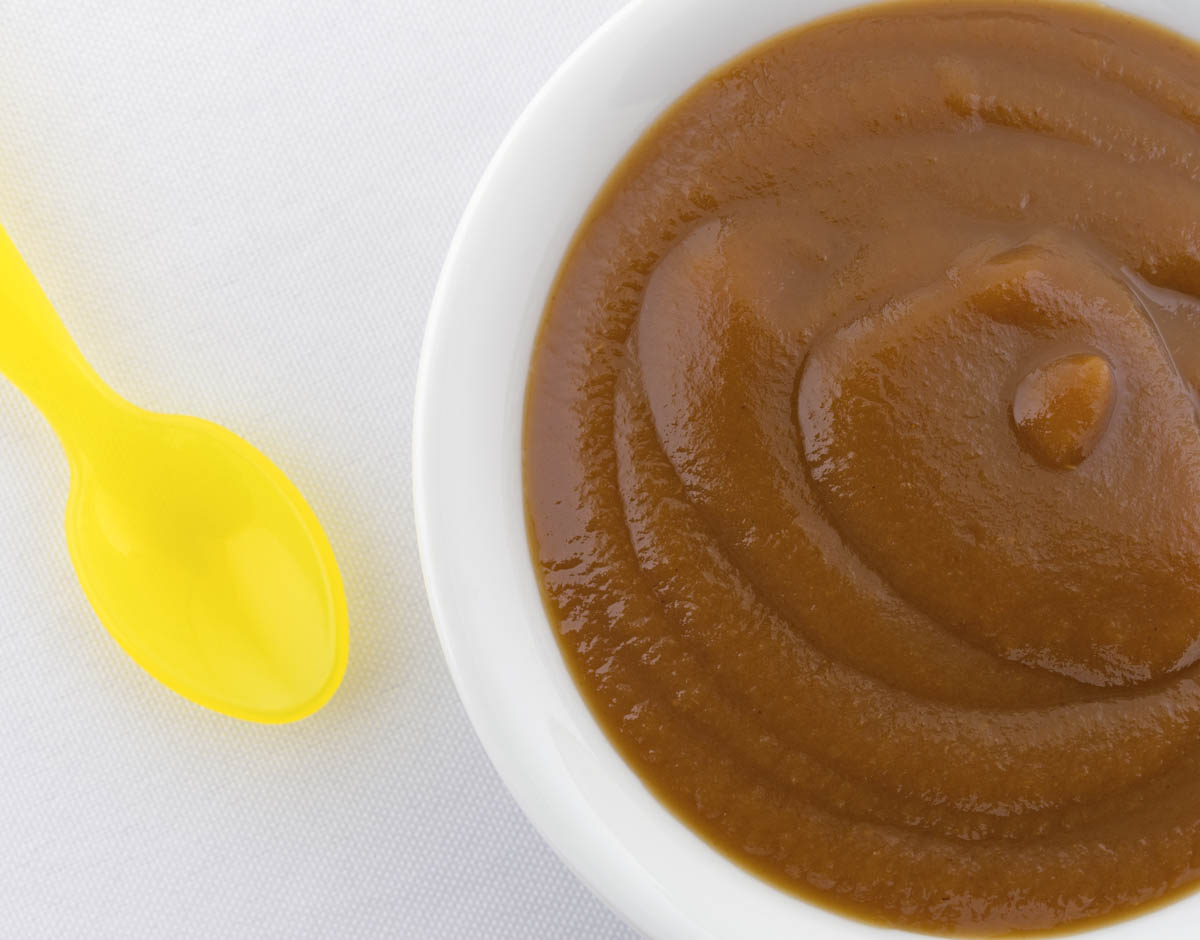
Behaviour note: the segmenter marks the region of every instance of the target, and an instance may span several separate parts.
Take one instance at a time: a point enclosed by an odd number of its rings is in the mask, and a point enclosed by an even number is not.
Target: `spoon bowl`
[[[289,721],[315,711],[333,694],[345,666],[344,604],[331,551],[314,515],[290,481],[258,451],[223,427],[195,418],[153,414],[126,405],[128,415],[103,453],[81,460],[73,470],[66,534],[72,558],[89,601],[122,647],[149,672],[186,697],[221,712],[261,722]]]

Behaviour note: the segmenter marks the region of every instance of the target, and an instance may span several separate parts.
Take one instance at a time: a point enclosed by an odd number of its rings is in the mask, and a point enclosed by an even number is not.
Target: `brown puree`
[[[530,378],[525,449],[527,499],[538,573],[570,667],[601,724],[653,791],[719,849],[783,887],[865,919],[935,932],[997,933],[1081,925],[1158,901],[1200,878],[1200,340],[1200,50],[1162,31],[1099,9],[1021,3],[870,8],[777,38],[700,83],[645,136],[603,192],[565,261],[546,315]]]

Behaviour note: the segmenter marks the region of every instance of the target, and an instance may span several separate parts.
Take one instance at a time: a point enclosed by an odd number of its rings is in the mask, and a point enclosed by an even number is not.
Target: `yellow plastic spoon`
[[[343,588],[334,555],[314,514],[284,474],[248,443],[218,425],[195,418],[151,413],[124,401],[86,363],[7,234],[0,227],[0,371],[32,400],[56,431],[68,456],[72,477],[66,523],[68,547],[85,594],[110,633],[134,660],[172,690],[208,708],[247,720],[279,724],[305,717],[320,708],[338,688],[347,658],[347,616]]]

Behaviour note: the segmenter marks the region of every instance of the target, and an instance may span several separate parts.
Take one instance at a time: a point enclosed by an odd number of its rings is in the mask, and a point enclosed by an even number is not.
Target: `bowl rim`
[[[518,118],[491,160],[462,215],[433,295],[418,367],[413,413],[412,470],[416,534],[427,595],[448,668],[474,729],[499,776],[535,828],[570,869],[635,929],[660,940],[759,938],[874,938],[912,934],[858,922],[786,893],[748,873],[702,840],[655,798],[624,761],[589,712],[561,656],[540,596],[526,534],[520,467],[525,385],[536,332],[563,255],[597,193],[623,157],[661,112],[696,82],[741,52],[784,30],[863,5],[859,0],[633,0],[602,25],[558,68]],[[1200,905],[1199,893],[1127,920],[1091,929],[1088,937],[1188,936]],[[1200,37],[1200,8],[1188,9],[1187,0],[1111,0],[1101,5],[1133,14],[1196,39]],[[480,309],[498,309],[500,315],[481,318]]]

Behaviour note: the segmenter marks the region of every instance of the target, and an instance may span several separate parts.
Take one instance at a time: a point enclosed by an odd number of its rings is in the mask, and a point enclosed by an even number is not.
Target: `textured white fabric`
[[[68,468],[46,424],[10,386],[0,382],[0,934],[6,937],[172,937],[628,938],[632,935],[550,854],[505,794],[466,721],[441,659],[421,586],[411,515],[409,433],[415,363],[434,281],[458,216],[504,130],[557,64],[619,5],[620,0],[229,0],[179,4],[153,0],[5,0],[0,6],[0,215],[83,350],[117,390],[145,406],[210,416],[262,447],[302,489],[325,525],[345,577],[352,627],[352,657],[342,690],[321,714],[296,726],[265,729],[209,714],[164,690],[129,661],[96,622],[76,582],[61,534]]]

